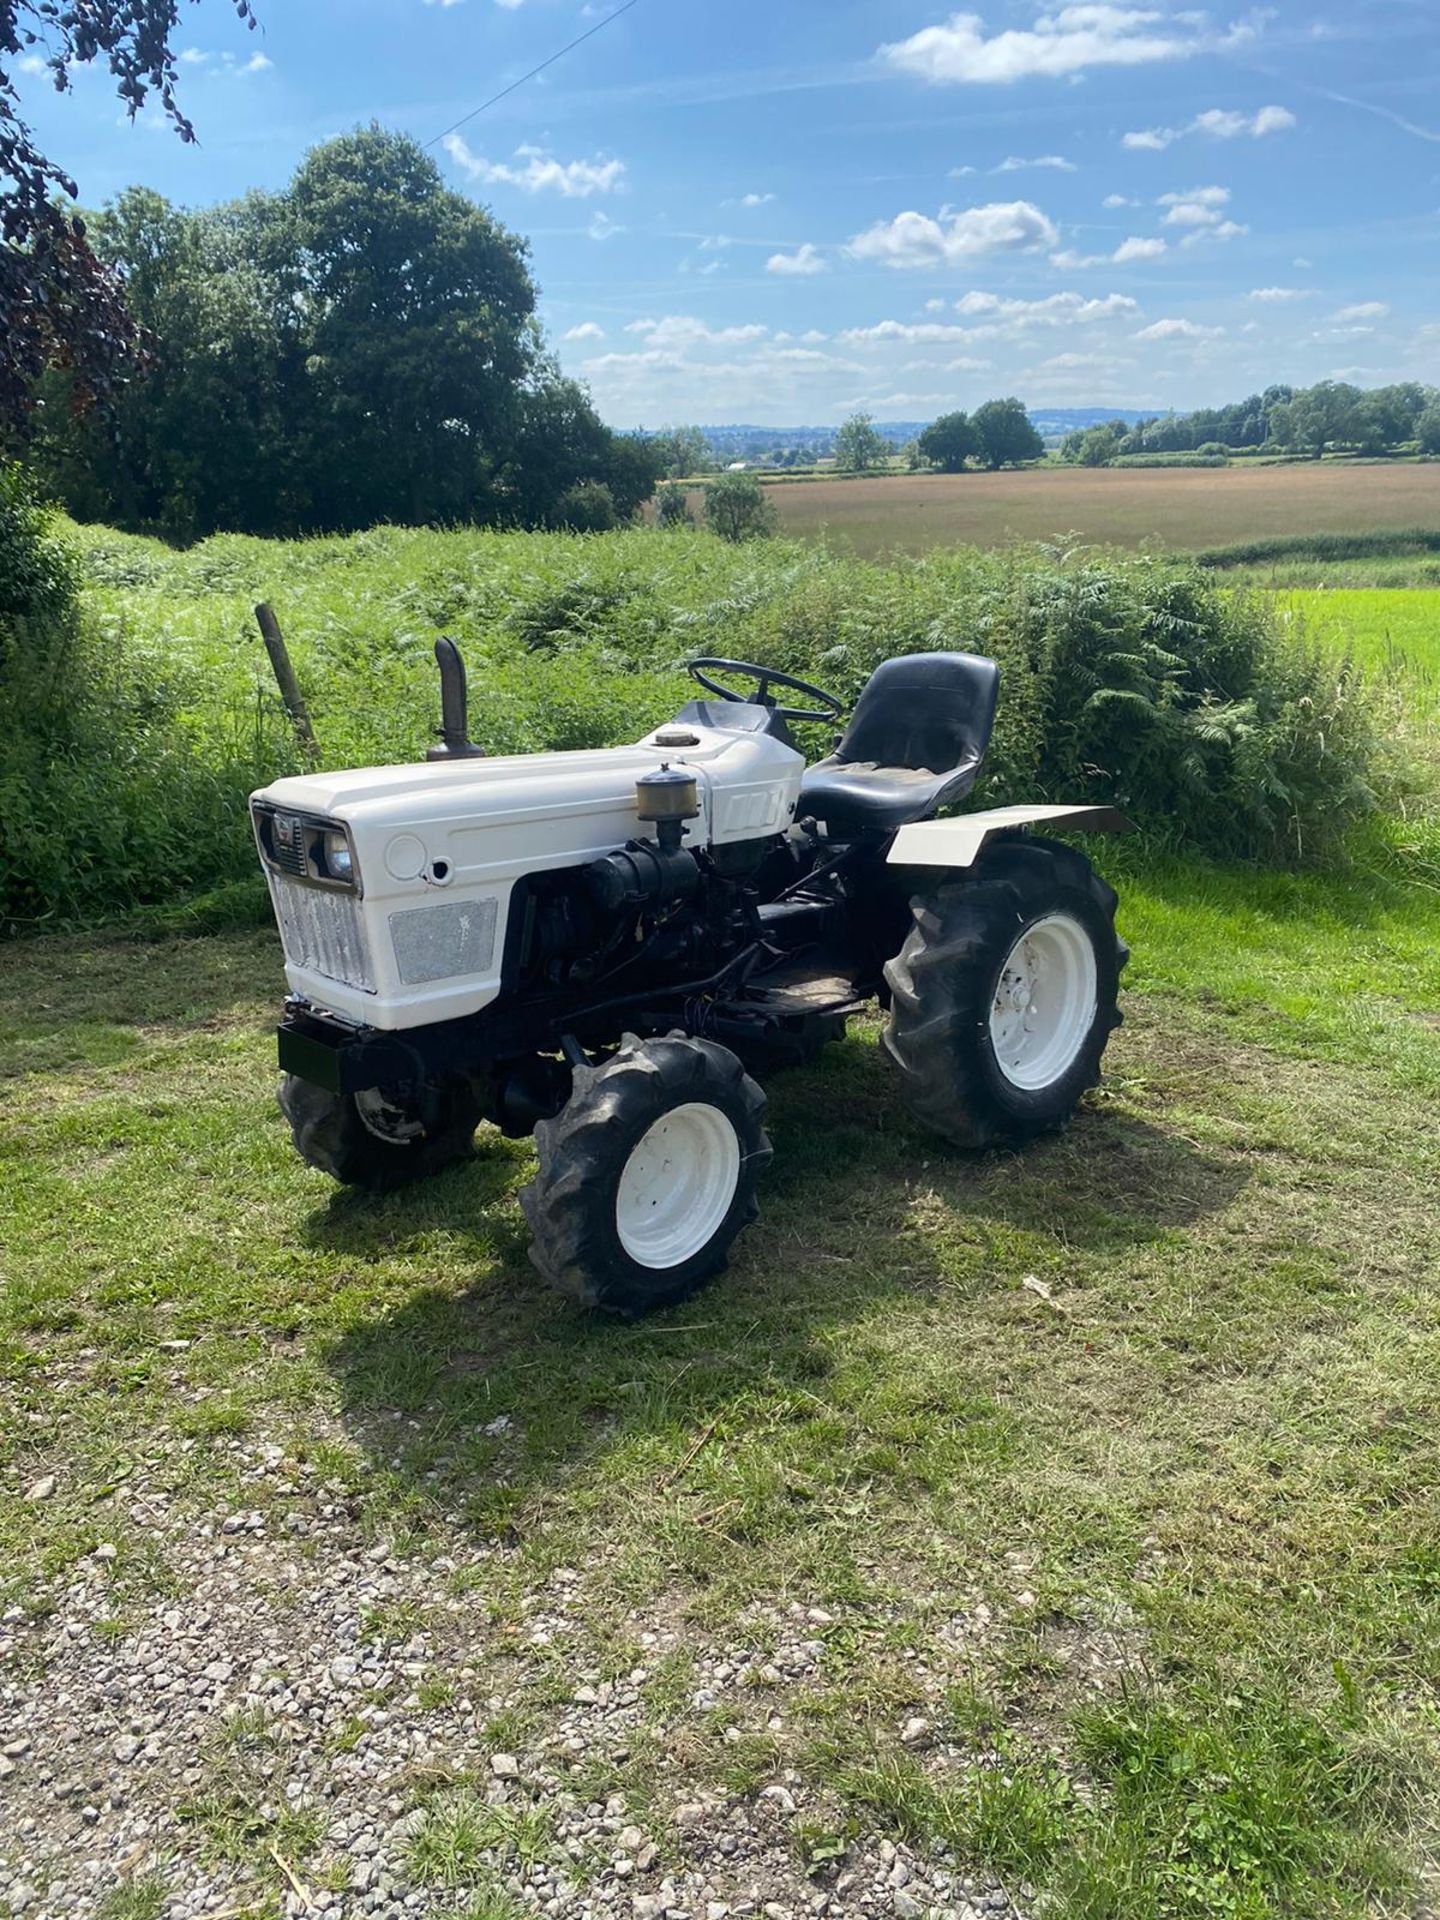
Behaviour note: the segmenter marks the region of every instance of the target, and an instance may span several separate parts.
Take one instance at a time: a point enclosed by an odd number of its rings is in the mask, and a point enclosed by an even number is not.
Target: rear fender
[[[997,834],[1032,827],[1047,827],[1058,831],[1130,832],[1136,829],[1131,819],[1112,807],[1095,805],[1018,805],[907,824],[898,830],[887,855],[888,864],[967,869],[974,865],[988,839]]]

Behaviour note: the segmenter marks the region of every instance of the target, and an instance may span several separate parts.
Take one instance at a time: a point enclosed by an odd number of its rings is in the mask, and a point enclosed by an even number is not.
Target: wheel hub
[[[996,1062],[1005,1078],[1020,1090],[1035,1091],[1051,1085],[1070,1069],[1089,1035],[1097,1008],[1098,974],[1093,946],[1085,927],[1068,913],[1043,916],[1021,932],[1002,964],[989,1016],[989,1033]]]
[[[678,1266],[704,1248],[724,1222],[734,1198],[741,1172],[740,1143],[734,1126],[722,1109],[705,1102],[690,1102],[667,1111],[648,1128],[632,1150],[621,1173],[616,1200],[616,1226],[623,1250],[638,1264],[652,1269]]]

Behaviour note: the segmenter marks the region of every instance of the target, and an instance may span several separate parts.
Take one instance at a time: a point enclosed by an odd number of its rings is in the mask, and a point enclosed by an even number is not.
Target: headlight
[[[322,844],[323,863],[327,876],[337,881],[354,883],[354,864],[352,851],[346,834],[342,831],[330,830],[323,835]]]

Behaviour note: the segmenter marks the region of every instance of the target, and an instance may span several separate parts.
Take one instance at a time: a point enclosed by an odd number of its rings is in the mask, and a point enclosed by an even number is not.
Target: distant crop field
[[[772,485],[768,489],[786,533],[802,536],[826,535],[866,557],[892,550],[919,552],[956,542],[995,546],[1015,537],[1044,539],[1075,533],[1087,540],[1133,546],[1152,538],[1176,550],[1195,550],[1271,535],[1408,526],[1440,527],[1440,464],[1306,465],[1212,469],[1040,469],[996,474],[924,474]]]

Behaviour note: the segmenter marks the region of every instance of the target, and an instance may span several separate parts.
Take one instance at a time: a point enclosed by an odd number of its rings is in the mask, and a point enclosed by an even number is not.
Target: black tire
[[[1098,1083],[1108,1035],[1123,1019],[1117,1005],[1119,975],[1129,954],[1114,928],[1117,895],[1077,850],[1041,837],[992,842],[967,878],[944,882],[912,901],[913,926],[899,955],[884,968],[893,1003],[882,1045],[901,1075],[903,1098],[915,1117],[948,1140],[978,1150],[1003,1142],[1018,1143],[1066,1124],[1085,1090]],[[990,1022],[1006,963],[1027,931],[1057,915],[1078,926],[1089,943],[1095,970],[1094,1006],[1082,1039],[1057,1076],[1041,1085],[1018,1086],[998,1061]]]
[[[618,1051],[598,1067],[577,1067],[570,1099],[555,1119],[540,1122],[534,1133],[540,1168],[519,1198],[533,1237],[530,1257],[549,1283],[577,1303],[633,1317],[684,1299],[725,1266],[733,1239],[757,1214],[756,1183],[772,1152],[762,1126],[766,1098],[735,1055],[721,1045],[677,1032],[647,1041],[626,1034]],[[670,1112],[693,1104],[712,1107],[732,1130],[739,1157],[737,1182],[723,1217],[702,1244],[672,1265],[646,1264],[626,1249],[618,1215],[622,1178],[638,1144]]]
[[[278,1102],[290,1125],[296,1150],[307,1163],[343,1184],[384,1191],[428,1176],[471,1155],[482,1108],[468,1087],[462,1083],[435,1090],[433,1114],[427,1123],[414,1122],[408,1137],[386,1138],[365,1121],[355,1095],[336,1095],[294,1075],[284,1075],[279,1089]]]

